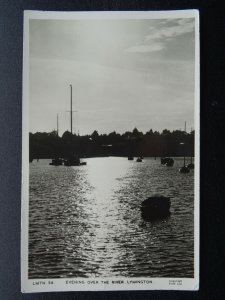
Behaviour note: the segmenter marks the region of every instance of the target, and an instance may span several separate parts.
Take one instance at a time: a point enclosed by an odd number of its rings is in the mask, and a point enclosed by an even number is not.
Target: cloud
[[[177,21],[175,21],[171,22],[170,20],[167,22],[163,21],[161,28],[151,27],[150,28],[150,32],[145,38],[146,41],[158,41],[165,38],[174,38],[180,36],[184,34],[189,33],[194,31],[194,23],[192,19],[182,19],[177,19]]]
[[[164,45],[161,43],[154,43],[156,44],[148,45],[140,45],[131,47],[125,50],[126,52],[135,53],[145,53],[159,51],[164,49]]]
[[[125,48],[125,52],[138,53],[144,53],[161,51],[167,48],[167,44],[172,41],[180,37],[185,35],[185,34],[194,32],[194,19],[167,19],[159,22],[155,23],[155,25],[149,27],[147,34],[143,38],[142,44],[138,45],[132,46],[126,49]]]

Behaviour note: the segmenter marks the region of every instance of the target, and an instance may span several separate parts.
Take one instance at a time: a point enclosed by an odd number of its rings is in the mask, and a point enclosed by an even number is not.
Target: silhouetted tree
[[[92,134],[91,137],[93,140],[98,140],[99,136],[98,131],[95,130]]]
[[[53,158],[56,156],[65,157],[74,153],[83,156],[102,156],[107,155],[128,156],[137,156],[141,155],[146,156],[173,156],[194,155],[194,131],[187,133],[180,130],[170,131],[165,129],[160,133],[151,129],[144,134],[135,127],[132,132],[128,131],[123,134],[122,135],[114,131],[108,134],[99,134],[96,130],[90,135],[78,136],[67,131],[63,133],[62,137],[58,136],[56,131],[48,133],[44,132],[29,133],[29,153],[32,158]]]

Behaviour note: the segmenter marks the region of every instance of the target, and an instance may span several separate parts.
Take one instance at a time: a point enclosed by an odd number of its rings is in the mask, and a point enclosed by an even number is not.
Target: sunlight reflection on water
[[[177,171],[182,164],[182,159],[176,159],[172,168],[161,165],[159,160],[150,159],[144,159],[142,163],[118,157],[107,157],[105,158],[86,158],[87,166],[74,167],[57,166],[49,166],[49,160],[42,160],[30,164],[30,191],[29,264],[29,278],[89,277],[93,276],[110,277],[116,276],[137,277],[193,277],[193,211],[194,203],[193,186],[194,180],[192,171],[188,174],[181,174]],[[143,200],[156,193],[171,196],[171,216],[167,219],[156,222],[146,222],[141,218],[140,205]]]

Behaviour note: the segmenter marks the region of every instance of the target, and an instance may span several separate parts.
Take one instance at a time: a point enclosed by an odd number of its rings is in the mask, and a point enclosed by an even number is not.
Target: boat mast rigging
[[[57,115],[57,136],[59,136],[59,132],[58,119],[58,113]]]
[[[70,114],[70,127],[71,137],[73,133],[73,112],[78,112],[75,110],[73,110],[73,93],[72,84],[70,84],[70,112],[69,110]]]
[[[70,83],[70,89],[71,103],[71,107],[70,111],[71,117],[71,136],[72,134],[72,118],[73,120],[72,115],[73,111],[72,110],[72,86]]]

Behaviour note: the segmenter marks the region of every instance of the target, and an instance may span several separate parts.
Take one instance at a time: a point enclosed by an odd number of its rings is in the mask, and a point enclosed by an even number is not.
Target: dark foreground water
[[[182,164],[182,159],[176,159],[173,167],[167,167],[160,164],[160,160],[144,159],[141,164],[134,161],[129,161],[125,158],[109,157],[86,159],[88,166],[70,167],[49,165],[50,160],[41,160],[30,164],[29,235],[29,278],[95,277],[194,277],[194,211],[193,170],[188,174],[181,174],[177,171]],[[171,197],[171,216],[163,221],[147,222],[142,219],[140,205],[143,200],[155,193]]]

